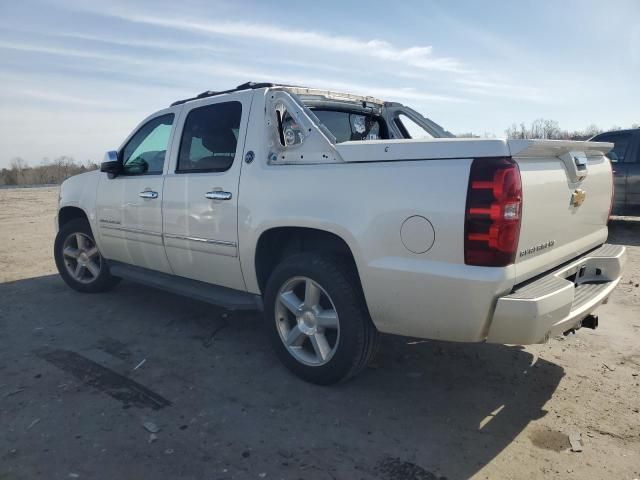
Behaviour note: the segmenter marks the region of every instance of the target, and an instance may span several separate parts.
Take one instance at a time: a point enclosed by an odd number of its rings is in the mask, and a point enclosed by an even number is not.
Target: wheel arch
[[[279,226],[270,228],[261,233],[256,244],[254,262],[256,278],[260,292],[264,292],[266,284],[275,267],[285,258],[294,254],[306,252],[323,252],[343,256],[356,274],[360,288],[362,288],[356,260],[353,250],[343,238],[335,233],[317,228],[294,226]]]
[[[85,219],[91,228],[91,223],[87,214],[82,208],[75,206],[65,206],[59,209],[57,223],[58,221],[58,229],[62,228],[65,224],[72,220],[80,218]]]

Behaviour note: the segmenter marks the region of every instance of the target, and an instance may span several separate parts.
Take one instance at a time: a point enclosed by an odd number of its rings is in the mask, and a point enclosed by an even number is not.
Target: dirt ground
[[[608,304],[599,308],[600,328],[531,347],[453,344],[386,336],[374,365],[357,378],[338,387],[324,388],[303,383],[283,369],[266,344],[258,314],[231,315],[215,307],[126,282],[109,294],[83,295],[69,289],[56,274],[52,254],[57,189],[51,188],[0,190],[0,480],[85,478],[92,479],[362,479],[407,480],[479,478],[524,478],[633,479],[640,477],[640,220],[628,218],[612,222],[610,242],[628,245],[629,260],[623,281]],[[571,452],[569,436],[579,435],[583,452]]]

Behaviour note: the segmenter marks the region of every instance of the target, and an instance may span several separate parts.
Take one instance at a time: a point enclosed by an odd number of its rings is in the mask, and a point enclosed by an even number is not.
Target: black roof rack
[[[173,102],[170,106],[180,105],[190,101],[234,92],[239,91],[252,89],[267,88],[276,86],[276,84],[271,83],[249,82],[240,85],[233,89],[222,91],[206,91],[194,97],[189,98]]]

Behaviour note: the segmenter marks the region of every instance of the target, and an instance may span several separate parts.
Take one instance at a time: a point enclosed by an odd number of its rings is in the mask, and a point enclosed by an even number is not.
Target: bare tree
[[[533,121],[528,128],[523,121],[518,125],[514,123],[512,126],[506,129],[505,133],[508,138],[519,139],[555,139],[578,140],[587,140],[604,131],[594,124],[589,125],[585,130],[579,131],[570,131],[561,129],[558,122],[554,120],[540,118]],[[609,130],[620,130],[620,127],[614,126]]]
[[[24,183],[25,177],[25,172],[28,168],[28,165],[26,161],[20,157],[16,157],[11,160],[10,164],[10,168],[12,172],[12,174],[15,179],[15,184],[20,184]]]

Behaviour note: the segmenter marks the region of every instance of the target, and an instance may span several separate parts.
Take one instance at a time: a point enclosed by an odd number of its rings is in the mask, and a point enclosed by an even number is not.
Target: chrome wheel
[[[102,266],[102,258],[95,243],[92,238],[83,233],[73,233],[64,240],[62,252],[65,266],[68,272],[76,281],[87,284],[96,280],[100,273]]]
[[[337,349],[340,337],[339,319],[333,302],[328,294],[319,284],[307,277],[294,277],[284,283],[278,292],[275,309],[275,319],[278,332],[285,347],[294,358],[304,364],[312,366],[321,366],[330,361]]]

